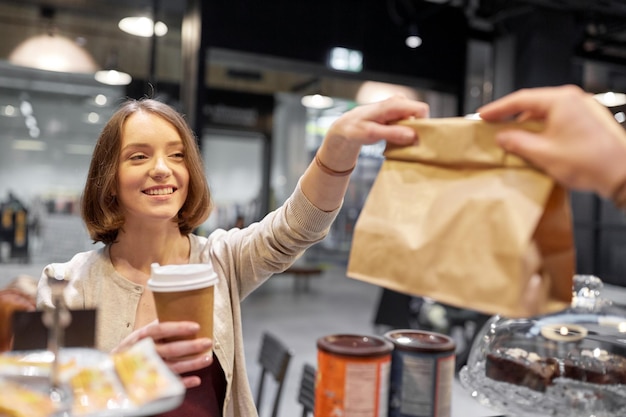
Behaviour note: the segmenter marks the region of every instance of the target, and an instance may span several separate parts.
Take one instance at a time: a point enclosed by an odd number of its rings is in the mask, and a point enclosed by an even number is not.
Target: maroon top
[[[212,364],[197,371],[182,374],[183,377],[195,375],[201,377],[201,384],[193,388],[187,389],[183,403],[177,408],[168,412],[160,414],[154,417],[222,417],[222,413],[226,390],[226,381],[223,370],[216,356],[214,356]]]

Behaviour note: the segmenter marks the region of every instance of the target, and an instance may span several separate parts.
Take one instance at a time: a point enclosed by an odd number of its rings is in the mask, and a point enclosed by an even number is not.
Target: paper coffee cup
[[[151,266],[151,277],[148,282],[148,288],[152,291],[155,303],[158,318],[160,322],[173,321],[193,321],[201,325],[196,337],[207,337],[213,339],[214,286],[218,281],[218,277],[210,264],[160,265],[154,262]]]

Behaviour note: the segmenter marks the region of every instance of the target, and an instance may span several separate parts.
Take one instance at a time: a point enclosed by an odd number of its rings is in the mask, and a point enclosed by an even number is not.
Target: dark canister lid
[[[380,337],[363,335],[349,334],[338,334],[334,335],[330,335],[317,339],[317,348],[330,353],[348,356],[358,356],[362,357],[377,356],[381,356],[389,354],[393,349],[392,343]]]
[[[401,329],[387,332],[384,336],[387,340],[391,341],[396,349],[400,350],[418,352],[439,352],[454,351],[456,346],[454,340],[450,337],[446,335],[434,332],[408,329]]]

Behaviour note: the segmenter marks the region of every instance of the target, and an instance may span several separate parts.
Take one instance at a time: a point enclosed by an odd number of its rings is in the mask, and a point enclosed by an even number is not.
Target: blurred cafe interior
[[[185,113],[198,135],[217,208],[200,232],[233,225],[238,217],[251,223],[286,198],[330,123],[347,108],[400,92],[429,102],[433,118],[471,114],[478,106],[517,88],[574,83],[593,93],[626,92],[626,5],[621,1],[588,2],[579,0],[416,0],[292,2],[277,0],[268,3],[141,0],[126,1],[36,0],[4,1],[0,1],[0,124],[0,196],[8,226],[2,229],[0,263],[39,263],[62,259],[92,244],[84,236],[76,207],[93,144],[106,118],[124,97],[152,96],[169,102]],[[623,215],[593,195],[573,195],[579,272],[601,275],[605,281],[622,286],[626,269],[626,238],[622,236]],[[340,216],[328,238],[312,251],[340,262],[349,250],[351,231],[380,162],[381,148],[365,149]],[[129,17],[155,18],[156,24],[145,33],[133,34],[120,29],[122,19]],[[94,77],[112,69],[117,76],[112,82]],[[303,97],[324,97],[329,103],[306,104]],[[21,209],[27,214],[11,223],[7,218]],[[622,106],[611,107],[623,119]]]
[[[237,0],[0,0],[0,285],[23,272],[37,277],[46,263],[65,261],[77,252],[93,248],[80,219],[77,207],[93,147],[104,123],[124,98],[154,97],[182,111],[197,134],[216,208],[198,233],[254,222],[285,200],[313,156],[327,128],[343,111],[399,93],[427,101],[433,118],[472,114],[479,106],[519,88],[575,83],[601,98],[621,98],[626,91],[626,3],[622,0],[275,0],[261,1]],[[590,193],[573,192],[570,197],[573,211],[578,273],[597,275],[608,285],[626,287],[626,217],[608,202]],[[381,163],[383,144],[364,147],[341,212],[328,237],[307,252],[306,263],[326,266],[343,276],[355,222]],[[626,101],[606,103],[620,123],[626,123]],[[370,323],[394,325],[394,321],[374,323],[384,307],[376,302],[366,307]],[[251,362],[256,352],[251,344]]]

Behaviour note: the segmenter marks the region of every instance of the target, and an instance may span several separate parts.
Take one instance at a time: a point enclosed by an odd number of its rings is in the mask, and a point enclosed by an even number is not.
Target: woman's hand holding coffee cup
[[[152,291],[156,309],[157,316],[160,322],[170,322],[193,321],[199,325],[198,333],[192,337],[213,339],[214,305],[214,287],[219,281],[217,275],[209,264],[160,265],[154,262],[151,267],[151,277],[148,283],[148,289]],[[184,339],[185,337],[166,338],[171,341],[178,339]]]
[[[158,354],[172,371],[179,375],[209,366],[213,360],[212,350],[213,344],[210,338],[203,337],[195,338],[200,328],[199,324],[191,321],[167,322],[160,323],[155,321],[132,332],[114,349],[113,353],[124,351],[142,339],[149,337],[154,340]],[[200,378],[196,376],[184,376],[181,380],[187,389],[200,385]]]

